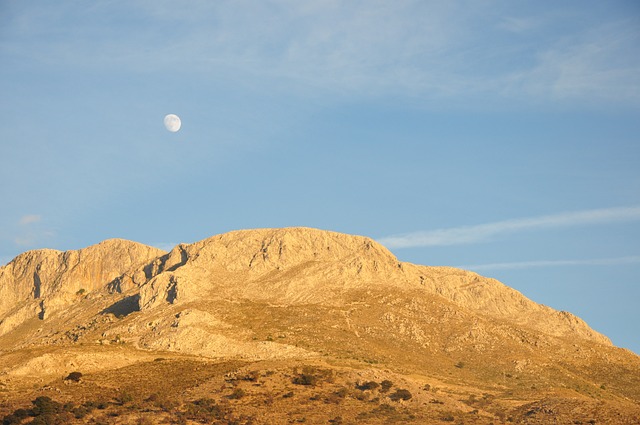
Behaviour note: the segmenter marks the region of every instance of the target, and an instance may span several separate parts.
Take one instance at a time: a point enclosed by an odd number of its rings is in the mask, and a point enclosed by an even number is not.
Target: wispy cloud
[[[19,223],[19,224],[23,226],[39,222],[43,219],[41,215],[32,214],[30,215],[25,215],[20,218]]]
[[[566,34],[558,41],[547,46],[536,53],[534,65],[528,68],[524,68],[505,79],[505,94],[512,89],[514,94],[522,95],[527,93],[531,96],[544,96],[560,100],[586,98],[596,100],[637,101],[640,97],[640,63],[635,54],[630,57],[628,53],[635,51],[640,42],[640,35],[635,20],[624,20],[597,26],[587,31],[576,34]]]
[[[549,267],[576,266],[610,266],[640,263],[640,256],[624,256],[626,257],[577,260],[548,260],[536,261],[514,262],[494,263],[474,265],[463,265],[458,267],[462,269],[475,271],[496,270],[521,269]]]
[[[500,93],[506,96],[574,99],[583,97],[639,100],[640,66],[638,39],[640,35],[635,20],[615,21],[610,16],[576,25],[565,25],[566,21],[582,22],[569,12],[550,15],[544,7],[525,17],[517,16],[518,7],[505,7],[502,15],[495,13],[495,5],[488,3],[408,1],[404,2],[311,0],[303,2],[289,1],[191,1],[188,9],[177,10],[173,1],[160,0],[152,2],[136,2],[118,5],[118,12],[108,3],[52,7],[42,11],[42,6],[24,6],[22,13],[11,21],[17,42],[5,43],[5,48],[17,55],[28,55],[34,60],[76,67],[114,67],[147,72],[149,68],[175,71],[204,72],[217,78],[249,74],[256,83],[273,88],[275,80],[286,82],[289,89],[295,84],[308,90],[369,93],[402,93],[440,99]],[[113,20],[114,25],[104,25],[105,16]],[[126,14],[127,19],[119,22],[119,13]],[[49,37],[65,33],[71,38]]]
[[[46,238],[54,237],[54,231],[43,229],[42,223],[43,217],[38,214],[29,214],[27,215],[23,215],[18,221],[18,225],[16,229],[17,233],[13,240],[15,244],[21,247],[28,247],[36,244]]]
[[[598,224],[640,220],[640,206],[626,207],[588,210],[527,218],[513,219],[477,225],[423,231],[385,237],[377,240],[389,248],[402,248],[470,244],[488,241],[495,236],[522,231],[538,229]]]

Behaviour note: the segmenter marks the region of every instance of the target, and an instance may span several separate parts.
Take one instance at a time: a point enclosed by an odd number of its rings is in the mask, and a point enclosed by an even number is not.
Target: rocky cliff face
[[[62,252],[47,249],[25,252],[0,269],[0,334],[5,333],[24,320],[36,315],[43,320],[50,314],[76,302],[82,295],[112,286],[126,280],[129,270],[132,278],[136,270],[141,269],[143,274],[147,264],[157,257],[163,255],[164,251],[137,243],[119,239],[113,239],[79,250]],[[141,284],[147,280],[139,277]]]
[[[580,319],[566,312],[559,312],[531,301],[518,292],[493,279],[483,277],[475,273],[448,267],[430,267],[401,262],[383,246],[368,238],[306,228],[287,228],[238,231],[216,236],[190,245],[179,245],[169,254],[160,272],[147,284],[142,286],[140,293],[140,308],[147,309],[164,303],[185,302],[211,294],[289,304],[318,303],[339,304],[344,301],[345,292],[356,289],[381,288],[390,291],[420,291],[440,296],[475,313],[525,326],[556,336],[576,336],[610,345],[609,339],[593,330]]]
[[[130,303],[137,303],[137,309],[144,311],[175,304],[182,304],[205,299],[242,299],[288,305],[316,304],[335,307],[346,303],[349,292],[374,289],[391,293],[403,292],[440,297],[474,314],[515,324],[554,336],[577,337],[610,345],[606,337],[592,330],[581,320],[567,312],[559,312],[531,301],[518,292],[498,282],[467,271],[452,268],[419,266],[401,262],[383,246],[368,238],[306,228],[286,228],[237,231],[215,236],[192,244],[180,244],[169,253],[134,242],[114,239],[81,250],[64,252],[49,250],[30,251],[19,256],[0,270],[0,334],[5,333],[27,319],[36,315],[41,319],[74,303],[84,294],[99,291],[130,293]]]
[[[160,388],[173,400],[178,396],[185,403],[205,397],[216,397],[224,405],[240,406],[231,390],[246,390],[246,413],[255,414],[256,406],[285,412],[262,423],[283,423],[292,420],[290,406],[304,406],[318,412],[335,407],[334,415],[310,422],[327,423],[344,414],[350,422],[378,418],[373,423],[434,423],[453,419],[482,424],[499,423],[638,423],[640,411],[640,357],[626,350],[613,347],[608,339],[574,316],[536,303],[498,281],[456,268],[422,266],[398,261],[387,249],[369,238],[305,228],[247,230],[227,233],[190,244],[180,244],[168,253],[126,240],[112,240],[78,251],[38,250],[24,253],[0,270],[0,414],[7,398],[22,406],[29,403],[21,394],[31,394],[31,400],[51,390],[63,402],[101,395],[108,400],[118,400],[114,388],[132,388],[147,402]],[[365,382],[389,379],[411,391],[412,399],[393,400],[393,393],[369,389]],[[295,378],[311,364],[323,364],[323,384],[300,391],[307,384]],[[87,383],[63,383],[62,377],[80,370]],[[229,365],[231,374],[209,375],[210,368],[225,370]],[[176,392],[175,384],[186,385],[185,374],[192,374],[187,386]],[[397,416],[408,407],[416,414]],[[186,408],[179,407],[174,415],[184,415]],[[347,372],[340,382],[332,379]],[[107,421],[113,417],[95,413]],[[279,369],[278,382],[271,379]]]

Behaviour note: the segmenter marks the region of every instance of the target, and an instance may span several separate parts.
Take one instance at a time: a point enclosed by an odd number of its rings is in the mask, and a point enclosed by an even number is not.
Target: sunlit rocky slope
[[[455,268],[421,266],[398,261],[387,249],[369,238],[304,228],[235,231],[188,245],[181,244],[168,253],[130,241],[112,239],[78,251],[37,250],[24,253],[0,269],[0,391],[6,411],[33,398],[37,386],[58,389],[54,394],[65,401],[97,393],[117,399],[114,388],[124,385],[115,378],[123,370],[157,376],[145,387],[135,387],[136,393],[162,392],[169,380],[154,359],[197,363],[196,370],[217,366],[220,372],[183,381],[184,391],[174,409],[151,411],[156,419],[198,422],[186,407],[206,390],[215,404],[227,408],[218,421],[245,423],[288,423],[293,406],[302,411],[315,395],[348,389],[333,407],[305,415],[305,421],[322,424],[339,417],[346,422],[377,423],[402,422],[427,423],[452,418],[460,423],[546,423],[550,418],[559,423],[636,423],[640,418],[640,359],[634,353],[616,347],[576,316],[538,304],[498,281]],[[284,408],[266,411],[255,406],[262,397],[281,397],[298,384],[307,399],[282,400]],[[392,397],[395,392],[362,386],[367,381],[399,381],[412,396],[405,400]],[[257,377],[242,397],[229,397],[223,386],[237,390],[244,380],[228,379],[249,368]],[[296,368],[311,368],[314,385],[296,383]],[[60,379],[74,371],[82,371],[84,382],[63,386]],[[140,420],[134,408],[120,422]],[[100,419],[100,414],[73,419],[78,422]]]

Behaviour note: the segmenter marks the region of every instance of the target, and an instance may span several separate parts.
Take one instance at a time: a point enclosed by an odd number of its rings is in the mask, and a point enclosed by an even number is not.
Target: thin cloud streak
[[[30,59],[46,65],[127,69],[145,73],[149,70],[204,72],[217,78],[230,78],[239,74],[272,89],[281,81],[290,89],[297,84],[301,90],[329,89],[337,93],[401,93],[441,99],[467,98],[469,94],[486,96],[497,93],[506,98],[586,99],[639,102],[640,62],[637,58],[639,34],[633,19],[584,26],[560,32],[552,37],[541,36],[560,22],[574,19],[571,13],[554,17],[541,13],[531,17],[511,16],[519,10],[507,8],[505,17],[496,16],[494,4],[438,3],[413,1],[398,3],[375,1],[338,2],[325,0],[272,2],[246,1],[241,6],[236,2],[190,2],[190,10],[176,10],[173,2],[162,0],[123,5],[131,19],[147,23],[122,37],[113,28],[96,25],[112,10],[108,3],[81,7],[58,5],[42,12],[42,5],[28,7],[12,20],[11,30],[20,37],[4,43],[4,47],[22,60]],[[72,41],[49,36],[61,32],[74,34]],[[521,40],[539,36],[536,48]]]
[[[589,210],[534,217],[508,220],[478,225],[423,231],[385,237],[377,241],[389,248],[403,248],[437,246],[461,245],[485,242],[498,235],[528,230],[621,222],[640,220],[640,206],[626,207]]]
[[[30,215],[26,215],[20,218],[19,223],[21,225],[26,225],[39,222],[43,219],[41,215],[32,214]]]
[[[501,270],[522,269],[548,267],[575,266],[611,266],[640,263],[640,256],[625,256],[627,257],[595,259],[579,260],[547,260],[537,261],[515,262],[495,263],[475,265],[470,265],[456,266],[459,268],[467,270],[479,271],[492,270]]]

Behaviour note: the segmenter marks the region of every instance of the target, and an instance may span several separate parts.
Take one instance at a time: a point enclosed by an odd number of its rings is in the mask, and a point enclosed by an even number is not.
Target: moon
[[[179,117],[177,115],[173,114],[169,114],[164,117],[164,124],[167,130],[173,133],[174,133],[180,130],[181,126],[181,121]]]

